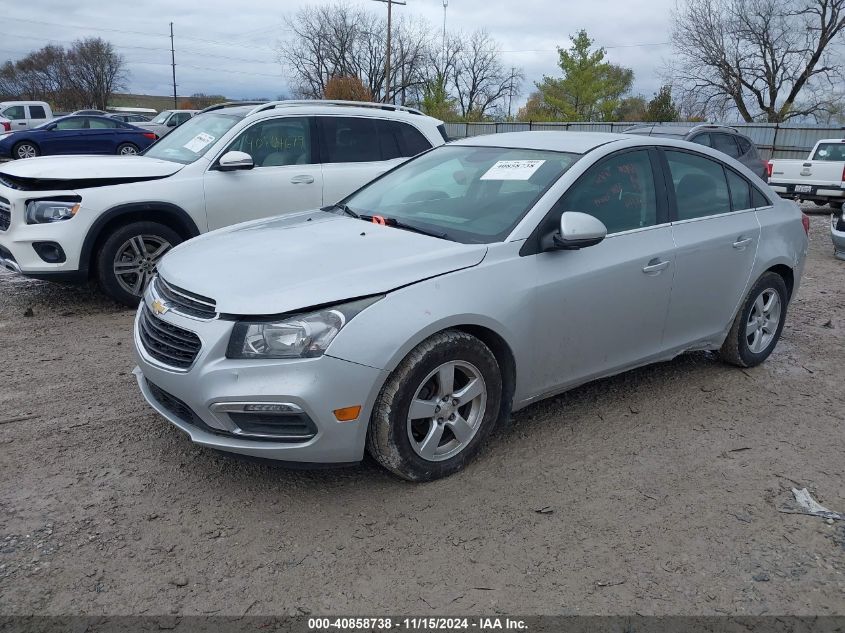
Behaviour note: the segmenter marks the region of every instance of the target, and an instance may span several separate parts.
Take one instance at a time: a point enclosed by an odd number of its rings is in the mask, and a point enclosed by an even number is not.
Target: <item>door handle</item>
[[[742,250],[749,244],[754,240],[751,236],[746,238],[741,236],[734,242],[733,241],[733,246],[735,249]]]
[[[646,266],[642,268],[643,273],[651,275],[655,275],[658,274],[669,266],[670,262],[668,261],[663,261],[658,258],[654,258],[650,260]]]
[[[299,175],[292,177],[290,182],[293,184],[312,184],[315,180],[313,176],[307,175]]]

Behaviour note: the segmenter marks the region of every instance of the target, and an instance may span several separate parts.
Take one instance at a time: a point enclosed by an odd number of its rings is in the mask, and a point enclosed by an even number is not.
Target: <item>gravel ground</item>
[[[530,407],[494,435],[480,458],[462,474],[420,486],[396,480],[370,463],[344,470],[304,472],[237,460],[195,446],[144,404],[131,373],[131,313],[85,289],[0,277],[0,614],[259,614],[348,613],[481,614],[495,611],[532,614],[845,614],[845,524],[777,511],[790,497],[790,487],[808,487],[817,500],[833,510],[845,511],[843,476],[843,368],[845,364],[845,263],[833,259],[826,214],[812,217],[812,246],[805,277],[776,351],[763,366],[745,371],[723,365],[710,353],[697,353],[589,385]]]

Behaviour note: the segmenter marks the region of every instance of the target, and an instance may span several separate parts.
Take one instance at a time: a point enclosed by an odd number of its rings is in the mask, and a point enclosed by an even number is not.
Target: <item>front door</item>
[[[675,280],[666,332],[667,343],[671,348],[720,342],[717,338],[729,325],[741,300],[745,294],[756,255],[760,234],[760,227],[751,200],[750,185],[745,178],[716,161],[693,152],[673,150],[665,152],[674,192],[676,212],[672,227],[673,237],[677,247]]]
[[[655,186],[654,174],[659,172],[656,154],[645,149],[616,153],[594,165],[576,182],[556,205],[553,212],[578,211],[598,217],[608,229],[608,236],[598,245],[573,251],[551,251],[535,255],[536,308],[534,381],[540,393],[549,392],[643,363],[664,350],[663,333],[674,276],[674,245],[662,189]]]
[[[320,164],[315,164],[312,139],[313,121],[307,117],[278,117],[258,122],[243,131],[224,151],[242,151],[252,155],[254,169],[226,172],[215,169],[216,161],[204,176],[205,199],[209,230],[245,221],[291,212],[319,208],[322,204],[323,175]]]

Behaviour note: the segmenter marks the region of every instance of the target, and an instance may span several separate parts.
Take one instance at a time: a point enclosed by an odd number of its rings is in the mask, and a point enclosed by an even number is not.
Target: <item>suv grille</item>
[[[11,217],[10,204],[8,200],[4,198],[0,197],[0,231],[5,231],[9,228],[11,221]]]
[[[201,342],[198,336],[194,333],[156,318],[145,304],[139,319],[139,336],[145,350],[150,356],[166,365],[182,369],[187,369],[192,365],[201,348]]]
[[[216,304],[215,300],[195,294],[170,284],[159,276],[153,281],[155,290],[175,311],[186,315],[204,319],[212,319],[216,317]]]

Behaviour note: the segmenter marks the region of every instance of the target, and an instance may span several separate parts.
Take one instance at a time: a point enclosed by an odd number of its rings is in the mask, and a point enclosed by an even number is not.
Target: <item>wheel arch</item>
[[[791,300],[794,288],[795,276],[793,268],[784,263],[780,263],[772,266],[762,273],[771,272],[777,274],[783,278],[787,288],[788,300]]]
[[[98,217],[92,225],[84,240],[80,256],[80,271],[88,276],[94,268],[94,259],[101,245],[112,231],[131,222],[142,221],[158,222],[172,228],[185,240],[198,236],[200,232],[199,228],[189,214],[183,209],[171,203],[161,202],[141,202],[120,205],[113,207]]]

